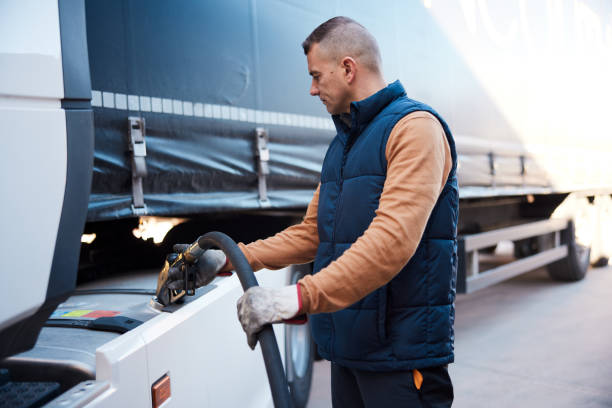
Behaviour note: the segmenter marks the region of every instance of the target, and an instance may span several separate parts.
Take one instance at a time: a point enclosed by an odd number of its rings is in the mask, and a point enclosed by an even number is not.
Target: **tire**
[[[304,408],[308,402],[312,380],[313,365],[315,354],[315,349],[310,330],[310,323],[302,325],[285,325],[285,356],[287,377],[291,394],[295,408]],[[292,268],[291,284],[295,284],[298,280],[306,274],[310,273],[310,267],[297,266]]]
[[[578,244],[576,241],[574,222],[570,221],[567,228],[561,232],[561,243],[567,245],[568,249],[568,256],[547,266],[548,272],[552,279],[560,281],[578,281],[583,279],[588,271],[590,260],[590,247]]]
[[[609,263],[609,258],[605,256],[601,256],[594,262],[592,264],[593,267],[604,267],[608,265]]]

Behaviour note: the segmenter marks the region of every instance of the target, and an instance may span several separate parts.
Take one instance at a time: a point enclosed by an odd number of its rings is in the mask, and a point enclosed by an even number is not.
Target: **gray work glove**
[[[298,313],[301,307],[297,284],[278,289],[266,288],[257,286],[249,288],[237,301],[238,317],[247,336],[247,342],[250,348],[253,350],[257,342],[257,338],[256,334],[262,329],[264,325],[271,323],[276,323],[293,319]],[[287,323],[305,323],[306,319],[297,321],[290,321]]]
[[[195,272],[196,280],[196,288],[209,284],[226,264],[226,257],[223,251],[219,250],[211,249],[204,252],[194,263],[186,264],[189,273]],[[184,288],[184,274],[178,267],[170,267],[168,274],[168,288],[175,290],[180,290]],[[172,249],[176,253],[183,253],[191,244],[175,244]]]

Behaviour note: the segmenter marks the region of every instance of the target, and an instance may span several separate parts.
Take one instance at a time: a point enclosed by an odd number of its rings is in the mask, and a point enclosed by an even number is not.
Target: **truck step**
[[[13,382],[9,381],[0,386],[0,408],[29,408],[38,407],[56,397],[59,393],[60,385],[54,382]]]

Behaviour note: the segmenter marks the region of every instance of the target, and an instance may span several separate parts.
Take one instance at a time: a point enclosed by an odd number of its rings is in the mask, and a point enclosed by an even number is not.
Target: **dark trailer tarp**
[[[468,2],[430,2],[391,0],[380,2],[269,0],[185,0],[172,2],[159,0],[86,0],[88,40],[96,139],[94,174],[88,219],[93,221],[133,216],[131,165],[127,141],[129,116],[141,116],[146,120],[147,174],[142,185],[148,215],[180,215],[261,208],[255,152],[255,128],[266,128],[270,138],[270,173],[267,177],[269,207],[274,209],[305,208],[316,186],[325,151],[335,132],[330,118],[318,99],[308,95],[310,78],[300,44],[317,25],[335,15],[348,15],[366,26],[378,40],[383,59],[383,70],[387,83],[400,78],[410,97],[430,104],[449,122],[457,144],[460,199],[485,199],[504,196],[610,191],[612,180],[609,157],[611,149],[605,102],[612,89],[610,78],[611,47],[583,36],[596,23],[583,19],[585,7],[562,2],[553,7],[514,3],[490,5]],[[592,16],[609,16],[612,4],[593,4]],[[508,29],[508,37],[501,38],[491,20]],[[521,30],[511,30],[521,20]]]
[[[255,135],[256,127],[266,128],[269,136],[270,173],[266,178],[268,202],[263,206],[276,209],[305,208],[318,182],[321,165],[327,146],[335,133],[333,123],[318,100],[308,95],[309,85],[306,63],[300,44],[321,18],[296,11],[294,7],[286,10],[271,3],[258,5],[258,20],[246,1],[105,1],[86,1],[87,31],[95,127],[95,151],[94,172],[88,216],[89,222],[133,216],[131,157],[128,148],[128,116],[139,116],[145,119],[146,165],[148,175],[142,180],[147,215],[182,215],[216,211],[262,208],[258,187]]]

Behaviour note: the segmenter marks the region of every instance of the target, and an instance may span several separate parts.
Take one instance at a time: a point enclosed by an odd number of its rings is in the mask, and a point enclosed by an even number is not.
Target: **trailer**
[[[451,4],[431,0],[376,3],[252,0],[167,2],[159,0],[28,0],[0,5],[0,116],[3,138],[0,154],[2,247],[0,339],[0,392],[29,406],[272,406],[262,358],[248,348],[233,308],[241,290],[236,277],[219,277],[182,303],[159,310],[150,305],[163,259],[176,242],[191,242],[205,232],[219,230],[244,243],[267,237],[300,220],[317,184],[325,150],[335,134],[333,123],[317,100],[308,95],[309,83],[301,42],[320,23],[336,15],[347,15],[365,25],[379,41],[386,80],[401,79],[410,97],[430,104],[447,120],[456,138],[460,192],[457,292],[471,292],[539,267],[547,267],[553,279],[572,281],[583,279],[591,263],[606,263],[611,251],[612,140],[606,122],[606,97],[612,89],[612,5],[579,0],[540,3],[467,0]],[[274,326],[295,406],[307,405],[315,352],[307,326]],[[257,276],[263,286],[283,286],[312,271],[310,265],[297,265],[278,271],[259,271]]]

